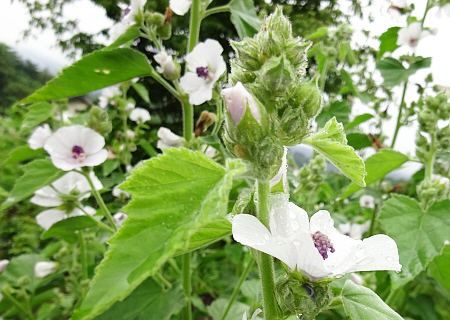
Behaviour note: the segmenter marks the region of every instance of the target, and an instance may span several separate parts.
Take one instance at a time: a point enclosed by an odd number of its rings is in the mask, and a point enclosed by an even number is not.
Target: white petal
[[[55,207],[60,205],[63,203],[61,199],[56,190],[49,186],[46,186],[42,188],[35,191],[34,195],[30,200],[30,202],[40,206],[47,207]]]
[[[267,228],[254,216],[245,214],[240,214],[233,217],[232,228],[233,238],[238,242],[275,257],[282,261],[292,269],[294,269],[296,261],[296,248],[289,239],[285,238],[273,237]]]
[[[92,154],[84,159],[83,160],[79,165],[78,167],[89,166],[95,166],[99,165],[104,162],[105,162],[108,156],[108,153],[106,149],[103,149],[94,154]]]
[[[9,263],[9,260],[5,259],[1,260],[0,261],[0,273],[4,271]]]
[[[109,31],[110,40],[114,42],[115,41],[123,34],[124,34],[127,29],[128,29],[129,25],[122,22],[119,22],[114,25],[113,25]],[[106,97],[100,97],[99,99],[101,100],[103,98],[103,105]],[[103,107],[102,108],[106,107],[106,105]],[[106,98],[106,102],[107,104],[107,100]]]
[[[422,24],[419,22],[412,22],[408,27],[409,38],[419,39],[422,31]]]
[[[289,194],[277,194],[270,196],[270,228],[273,235],[277,237],[285,237],[294,241],[301,232],[310,234],[308,215],[303,209],[288,201],[289,197]]]
[[[157,135],[161,140],[162,143],[169,146],[174,147],[179,147],[183,145],[182,140],[181,142],[181,137],[175,134],[169,129],[164,127],[160,127],[157,133]]]
[[[450,3],[448,3],[443,6],[441,8],[446,14],[446,15],[450,17]]]
[[[297,254],[297,261],[296,259],[297,270],[306,276],[312,281],[317,281],[322,279],[330,275],[330,271],[325,267],[323,258],[315,246],[312,238],[310,233],[300,233],[296,236],[297,246],[296,244]]]
[[[52,262],[48,262],[42,261],[41,262],[37,262],[34,269],[36,277],[41,278],[45,277],[46,276],[55,272],[56,267],[56,263]]]
[[[43,124],[45,125],[36,128],[33,132],[28,140],[28,145],[29,143],[30,148],[35,150],[41,148],[43,148],[45,144],[48,139],[52,134],[52,130],[50,128],[48,124]]]
[[[170,4],[169,5],[172,11],[178,15],[182,15],[186,14],[190,7],[192,3],[192,0],[170,0]]]
[[[53,224],[66,218],[67,217],[66,213],[67,212],[63,210],[52,209],[48,210],[47,210],[40,213],[36,216],[36,220],[38,224],[39,225],[46,230],[48,230]]]
[[[241,82],[238,82],[235,86],[221,90],[221,94],[226,103],[226,106],[234,124],[237,126],[245,114],[248,106],[254,118],[261,124],[261,115],[259,107],[256,101],[252,95],[245,89]]]
[[[215,84],[211,82],[209,83],[204,83],[204,86],[200,88],[196,91],[189,94],[189,102],[193,105],[199,105],[203,103],[212,99],[212,93],[214,85]]]
[[[270,186],[271,188],[279,183],[282,178],[283,178],[283,185],[286,185],[287,187],[286,173],[287,175],[287,149],[288,148],[284,147],[284,153],[282,158],[282,162],[278,172],[277,173],[270,181]]]
[[[150,114],[149,113],[146,109],[140,108],[134,108],[130,114],[129,118],[134,121],[138,123],[144,123],[150,120],[151,118]]]

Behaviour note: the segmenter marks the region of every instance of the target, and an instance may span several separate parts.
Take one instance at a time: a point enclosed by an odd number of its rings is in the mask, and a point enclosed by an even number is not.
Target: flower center
[[[417,45],[418,39],[412,38],[410,40],[410,45],[413,46]]]
[[[128,7],[124,10],[123,10],[121,15],[122,17],[123,18],[128,15],[131,11],[131,9],[132,8]]]
[[[84,149],[80,146],[75,145],[74,147],[73,145],[72,152],[73,156],[71,156],[75,159],[83,159],[85,154]]]
[[[331,254],[335,252],[335,250],[332,243],[328,236],[324,234],[319,231],[314,232],[316,233],[311,234],[311,236],[314,242],[314,244],[317,249],[322,256],[324,260],[328,258],[328,251],[329,249]]]
[[[206,79],[208,78],[209,72],[209,68],[207,67],[198,67],[197,69],[196,67],[196,72],[199,78],[200,77]]]

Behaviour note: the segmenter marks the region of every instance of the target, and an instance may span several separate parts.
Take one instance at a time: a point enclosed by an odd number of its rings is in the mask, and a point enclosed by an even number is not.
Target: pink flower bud
[[[245,114],[247,106],[247,103],[254,118],[261,124],[261,115],[258,104],[253,97],[244,87],[240,81],[233,87],[222,90],[221,94],[225,101],[229,112],[234,124],[237,126]]]

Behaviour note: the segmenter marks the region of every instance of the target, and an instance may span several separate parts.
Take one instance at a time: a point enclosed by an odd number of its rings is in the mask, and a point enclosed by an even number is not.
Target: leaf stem
[[[183,311],[183,320],[192,320],[191,299],[191,270],[190,266],[191,258],[191,253],[189,252],[185,253],[182,257],[182,263],[183,285],[183,289],[186,299],[186,305]]]
[[[391,145],[391,149],[393,149],[396,141],[399,130],[402,125],[401,122],[402,110],[405,104],[405,102],[404,102],[407,86],[407,81],[405,81],[403,90],[402,97],[399,109],[398,117],[397,118],[397,122],[393,138]]]
[[[150,76],[158,82],[172,94],[175,98],[181,102],[183,102],[181,97],[178,91],[165,80],[152,66],[152,70]]]
[[[161,273],[162,272],[158,271],[155,274],[155,275],[167,288],[171,288],[172,286],[172,284],[166,279],[164,277]]]
[[[324,65],[320,74],[319,83],[320,91],[323,92],[324,92],[325,84],[326,77],[328,69],[328,58],[325,58]]]
[[[104,216],[108,219],[110,223],[113,227],[114,231],[118,230],[117,226],[115,223],[113,218],[101,196],[97,189],[95,187],[90,177],[89,172],[81,171],[82,173],[87,179],[91,187],[91,191],[95,198],[98,204],[102,210],[104,214]]]
[[[80,257],[82,269],[82,279],[84,280],[88,279],[88,262],[87,257],[86,240],[82,231],[83,230],[78,230],[77,234],[79,242],[80,248]]]
[[[230,12],[230,8],[229,3],[228,5],[220,6],[216,7],[206,10],[203,16],[204,19],[210,15],[212,15],[218,13],[226,12]]]
[[[226,317],[233,303],[237,296],[244,281],[247,277],[254,264],[254,259],[249,259],[251,260],[247,263],[247,267],[244,270],[239,279],[238,283],[235,288],[229,300],[228,305],[221,318],[221,320],[225,320]]]
[[[426,17],[428,12],[431,7],[429,4],[430,0],[427,0],[426,6],[425,10],[424,15],[421,21],[421,26],[423,27]]]
[[[220,100],[217,105],[217,118],[212,134],[214,135],[219,133],[221,125],[223,121],[223,102],[224,101]]]
[[[430,181],[432,176],[434,163],[435,153],[435,146],[436,134],[435,132],[431,133],[430,149],[427,161],[426,162],[426,178]]]
[[[269,320],[273,320],[277,319],[277,306],[274,295],[275,288],[274,275],[274,266],[273,257],[265,253],[259,252],[259,259],[258,263],[259,267],[259,271],[261,279],[263,292],[263,306],[265,319]],[[258,218],[264,226],[269,229],[269,205],[270,183],[269,181],[263,182],[258,180],[258,197],[257,212]]]
[[[100,221],[99,221],[85,211],[83,207],[80,205],[78,205],[77,208],[81,210],[85,215],[87,217],[93,221],[101,228],[109,231],[113,233],[115,232],[115,230],[107,225]]]
[[[377,212],[377,207],[375,206],[373,210],[372,216],[371,218],[371,222],[369,230],[369,237],[373,235],[374,230],[374,226],[376,218]]]
[[[23,313],[26,318],[30,320],[34,320],[35,318],[31,310],[29,310],[13,296],[12,295],[8,290],[4,289],[1,292],[2,296],[11,302],[17,309]]]

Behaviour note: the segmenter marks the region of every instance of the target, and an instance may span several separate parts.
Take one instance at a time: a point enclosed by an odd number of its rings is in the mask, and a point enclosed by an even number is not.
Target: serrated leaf
[[[427,266],[434,258],[442,253],[445,245],[445,241],[449,239],[450,231],[450,200],[446,200],[434,203],[425,213],[416,200],[402,195],[394,195],[385,202],[382,208],[378,219],[382,222],[388,235],[396,241],[399,250],[400,262],[402,269],[401,273],[393,275],[394,282],[393,286],[400,286],[410,281],[427,267]]]
[[[372,146],[372,142],[368,136],[368,135],[361,133],[351,133],[346,135],[348,143],[348,144],[356,150],[359,150],[368,147]]]
[[[398,168],[410,159],[407,156],[399,152],[391,150],[383,149],[382,151],[377,153],[366,159],[365,164],[365,169],[367,173],[365,178],[366,186],[374,182],[388,174],[390,172]],[[345,191],[341,197],[341,199],[345,198],[352,194],[361,189],[362,188],[353,182]]]
[[[251,37],[259,31],[261,24],[261,22],[256,13],[254,4],[252,0],[232,0],[229,4],[231,15],[230,19],[237,31],[240,38],[242,39],[245,37]]]
[[[11,164],[21,162],[28,159],[41,157],[44,155],[44,151],[41,147],[41,149],[34,150],[29,147],[29,145],[23,145],[11,151],[4,163],[5,164]]]
[[[103,49],[104,51],[109,50],[116,48],[133,40],[140,36],[140,29],[138,25],[136,24],[131,25],[133,26],[128,27],[126,31],[118,38],[111,44],[107,47]]]
[[[139,95],[146,103],[150,104],[150,100],[148,91],[144,85],[140,83],[132,83],[132,86]]]
[[[323,129],[319,130],[316,134],[303,140],[304,143],[308,144],[325,157],[344,173],[348,177],[357,184],[361,186],[365,186],[364,177],[366,173],[364,167],[364,161],[355,153],[353,148],[347,145],[347,140],[343,130],[343,125],[337,122],[335,116],[329,121],[327,122]]]
[[[17,181],[10,193],[9,196],[0,207],[0,212],[23,200],[30,196],[38,189],[50,184],[55,180],[63,176],[66,172],[54,167],[50,159],[42,159],[36,160],[22,167],[24,173]]]
[[[199,248],[210,244],[214,242],[219,240],[224,237],[231,234],[231,223],[225,218],[221,217],[216,221],[214,221],[202,227],[192,235],[189,242],[189,246],[186,251],[192,251]]]
[[[28,107],[28,111],[25,116],[21,129],[25,130],[34,128],[46,120],[53,115],[53,106],[46,102],[38,102]]]
[[[83,230],[89,228],[97,226],[97,223],[91,219],[85,216],[76,216],[74,217],[70,217],[66,219],[59,221],[52,225],[49,229],[42,233],[41,238],[43,240],[48,239],[52,237],[57,237],[65,240],[69,242],[73,243],[77,241],[77,236],[75,231],[79,230]]]
[[[428,267],[428,271],[429,275],[436,279],[440,286],[446,290],[450,295],[450,271],[449,273],[450,267],[450,245],[446,245],[442,255],[438,256],[430,263]]]
[[[153,70],[145,55],[135,50],[127,48],[117,48],[105,51],[99,50],[85,56],[71,66],[64,69],[60,75],[50,81],[42,88],[23,100],[22,103],[27,103],[39,101],[65,98],[82,95],[96,90],[122,82],[138,77],[143,77],[151,75]]]
[[[352,122],[345,126],[345,130],[348,130],[353,128],[360,124],[365,122],[373,118],[374,117],[372,114],[366,113],[365,114],[359,115],[356,117],[355,118]]]
[[[324,126],[326,122],[335,117],[337,121],[343,123],[345,126],[349,121],[349,116],[351,112],[351,106],[345,101],[336,101],[329,106],[324,108],[318,116],[317,116],[315,120],[320,128]]]
[[[232,186],[234,176],[246,170],[244,164],[238,160],[228,161],[226,170],[205,155],[182,149],[165,149],[163,154],[146,162],[120,187],[132,195],[132,202],[123,210],[129,215],[119,232],[110,241],[110,247],[104,259],[97,269],[89,290],[83,301],[79,302],[71,320],[84,320],[91,319],[112,305],[115,301],[123,299],[148,277],[156,272],[165,261],[176,253],[186,251],[189,246],[189,239],[202,227],[227,213],[228,194]]]
[[[378,59],[382,57],[385,52],[393,52],[399,47],[396,43],[398,38],[398,32],[400,29],[400,27],[391,27],[379,37],[380,42],[380,46],[378,51],[377,56]]]
[[[128,320],[168,320],[176,312],[184,306],[185,298],[181,285],[176,285],[167,291],[164,291],[158,283],[149,277],[139,286],[125,299],[116,303],[104,313],[94,318],[94,320],[109,320],[113,319]]]
[[[399,60],[389,57],[382,60],[377,64],[377,68],[380,72],[384,80],[384,84],[389,87],[393,87],[407,81],[410,76],[414,74],[417,70],[425,68],[429,68],[431,65],[431,58],[416,57],[416,61],[410,65],[408,69],[405,68]]]
[[[366,320],[370,319],[383,320],[402,320],[404,319],[393,310],[376,294],[368,288],[355,284],[352,280],[347,280],[344,285],[341,295],[341,300],[342,300],[345,312],[352,320]]]

